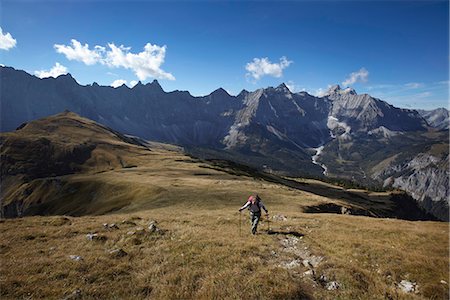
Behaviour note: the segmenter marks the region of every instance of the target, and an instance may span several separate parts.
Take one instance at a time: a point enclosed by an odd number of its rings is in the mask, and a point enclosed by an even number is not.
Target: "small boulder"
[[[416,283],[408,280],[403,280],[397,285],[400,289],[400,290],[404,292],[405,293],[411,293],[416,292],[418,287]]]
[[[341,214],[351,215],[351,209],[346,207],[341,207]]]
[[[278,215],[274,215],[272,218],[274,219],[272,220],[279,221],[287,221],[287,217],[285,215],[279,214]]]
[[[336,290],[340,288],[340,286],[338,282],[336,281],[331,281],[326,284],[325,288],[330,291],[332,290]]]
[[[315,277],[315,273],[314,270],[310,269],[310,270],[304,272],[303,274],[304,276],[313,278]]]
[[[119,229],[119,227],[114,223],[112,223],[108,225],[108,229]]]
[[[121,223],[121,224],[126,225],[132,226],[136,226],[136,223],[130,220],[123,220]]]
[[[313,255],[309,257],[309,263],[311,264],[313,268],[317,268],[319,264],[323,261],[324,257],[320,256],[315,256]]]
[[[144,235],[145,233],[145,229],[142,227],[137,227],[135,230],[135,234],[138,235]]]
[[[75,261],[82,261],[83,259],[81,256],[77,255],[69,255],[69,258]]]
[[[151,221],[148,226],[148,229],[150,233],[162,233],[162,230],[157,226],[157,222],[155,221]]]
[[[300,260],[295,259],[289,262],[282,263],[280,266],[286,269],[292,269],[297,267],[300,266],[301,263]]]
[[[129,254],[122,249],[112,249],[114,250],[110,250],[109,253],[112,257],[116,258],[120,258],[125,256]]]
[[[310,261],[308,259],[304,259],[302,262],[303,265],[308,268],[312,268],[310,269],[314,268]]]
[[[93,241],[93,240],[98,238],[98,234],[94,233],[88,233],[87,235],[86,233],[86,237],[89,241]]]

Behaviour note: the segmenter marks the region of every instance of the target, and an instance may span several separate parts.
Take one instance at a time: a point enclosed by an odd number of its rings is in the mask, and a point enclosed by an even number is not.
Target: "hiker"
[[[239,213],[240,212],[246,208],[248,208],[250,212],[250,217],[252,226],[251,230],[253,235],[256,234],[258,223],[260,219],[261,215],[261,207],[268,215],[268,211],[265,207],[261,199],[258,195],[251,195],[248,199],[248,201],[239,209]]]

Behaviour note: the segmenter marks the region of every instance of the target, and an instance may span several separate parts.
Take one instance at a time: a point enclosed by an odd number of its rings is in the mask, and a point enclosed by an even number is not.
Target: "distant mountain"
[[[381,100],[366,94],[359,95],[351,88],[342,89],[338,86],[331,87],[324,97],[315,97],[305,92],[293,93],[283,84],[251,92],[244,90],[236,96],[231,96],[221,88],[204,97],[195,97],[186,91],[165,92],[156,80],[147,84],[139,83],[131,89],[124,85],[116,88],[94,85],[81,86],[68,74],[53,78],[41,79],[9,67],[0,67],[1,90],[1,131],[13,130],[24,122],[58,113],[67,109],[119,131],[145,139],[180,145],[194,155],[206,158],[226,158],[268,172],[290,176],[339,177],[372,186],[400,187],[410,191],[414,185],[399,184],[410,180],[386,181],[389,172],[377,173],[386,160],[401,152],[408,155],[399,155],[405,160],[398,161],[402,166],[422,154],[430,153],[433,145],[448,144],[448,136],[433,130],[417,111],[397,108]],[[422,203],[430,196],[431,204],[423,206],[434,212],[434,204],[442,202],[448,206],[448,189],[442,186],[434,188],[440,191],[429,195],[428,184],[435,185],[427,181],[418,194],[410,193]],[[394,178],[400,178],[415,171],[405,167]],[[437,182],[448,181],[448,173],[438,173]],[[445,165],[446,150],[438,155]],[[433,164],[428,167],[436,171],[437,166]]]
[[[2,164],[0,175],[0,217],[5,218],[33,215],[67,214],[74,216],[103,214],[114,211],[134,211],[156,207],[184,203],[207,203],[211,197],[221,198],[214,200],[230,204],[230,195],[239,190],[248,192],[248,185],[253,186],[256,178],[263,185],[274,187],[284,189],[287,194],[296,189],[308,196],[314,194],[323,196],[319,206],[311,205],[311,201],[301,199],[298,209],[310,212],[340,212],[343,206],[352,214],[376,217],[394,217],[409,220],[435,220],[436,218],[427,213],[410,197],[402,192],[386,192],[375,195],[363,190],[348,192],[337,187],[314,180],[305,183],[266,173],[225,160],[198,160],[185,155],[181,147],[145,141],[134,137],[126,136],[105,126],[71,112],[65,112],[29,122],[14,131],[0,134],[0,149]],[[222,196],[217,195],[213,187],[221,184]],[[382,198],[384,205],[377,205]]]
[[[443,108],[436,108],[438,109],[430,110],[418,110],[418,111],[423,118],[427,121],[429,125],[440,130],[448,130],[450,121],[449,118],[449,112],[447,109]]]

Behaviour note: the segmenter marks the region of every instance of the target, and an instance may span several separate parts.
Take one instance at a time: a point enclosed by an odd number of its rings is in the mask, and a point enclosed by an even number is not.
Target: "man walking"
[[[252,234],[256,234],[258,224],[261,217],[261,207],[268,215],[268,211],[265,207],[261,199],[258,195],[251,195],[248,199],[248,200],[239,210],[239,212],[247,208],[249,209],[252,228],[251,227]]]

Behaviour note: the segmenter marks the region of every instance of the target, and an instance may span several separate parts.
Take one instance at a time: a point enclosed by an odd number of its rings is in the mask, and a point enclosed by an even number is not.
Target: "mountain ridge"
[[[395,140],[400,139],[406,146],[406,152],[414,151],[411,155],[402,157],[410,161],[416,156],[427,152],[431,145],[449,141],[442,131],[431,127],[417,111],[398,108],[367,94],[358,94],[352,89],[335,86],[330,89],[329,95],[317,97],[304,92],[292,93],[285,84],[249,92],[244,90],[234,97],[220,87],[206,96],[196,97],[185,91],[165,92],[156,79],[151,83],[137,85],[132,88],[122,86],[117,88],[95,85],[82,86],[69,74],[56,78],[40,79],[25,72],[2,66],[0,73],[2,85],[1,94],[1,131],[13,130],[25,122],[61,112],[67,109],[121,132],[145,139],[178,145],[190,149],[210,149],[218,158],[232,156],[235,161],[255,168],[289,176],[323,177],[330,174],[366,184],[382,186],[386,181],[386,177],[373,176],[375,167],[397,151]],[[414,190],[413,180],[396,180],[407,184],[401,184],[407,190]],[[439,173],[438,182],[448,180],[448,174]],[[437,158],[445,163],[445,153],[442,149]],[[432,192],[435,195],[448,195],[448,190]],[[374,161],[367,165],[363,157],[371,157]],[[432,198],[432,204],[444,199]],[[423,195],[418,195],[416,200],[424,199]],[[421,187],[424,194],[428,188]],[[408,161],[397,161],[406,165]]]

